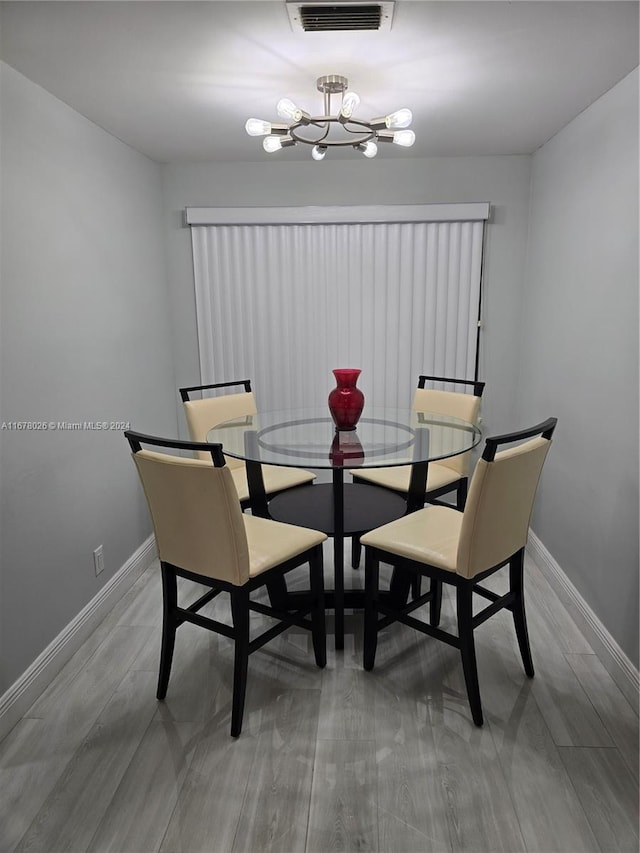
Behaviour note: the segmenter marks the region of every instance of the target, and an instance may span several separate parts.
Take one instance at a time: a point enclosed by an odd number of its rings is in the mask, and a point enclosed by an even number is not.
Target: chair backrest
[[[419,384],[415,392],[413,402],[413,410],[452,416],[474,424],[478,424],[481,398],[485,386],[484,382],[420,375]],[[471,451],[440,460],[438,464],[445,466],[463,476],[467,476],[470,467]],[[448,391],[424,387],[427,381],[441,383],[446,383],[469,386],[473,388],[473,393],[467,393],[459,391]]]
[[[221,423],[257,414],[257,410],[253,393],[250,391],[192,400],[188,399],[188,392],[204,390],[241,384],[247,387],[248,380],[235,383],[221,383],[217,385],[200,386],[186,389],[180,389],[187,423],[191,440],[195,442],[205,442],[209,430]],[[238,468],[244,465],[244,461],[228,456],[227,463],[230,468]],[[198,452],[198,458],[205,459],[211,458],[206,452]]]
[[[457,558],[457,573],[470,578],[505,561],[526,545],[533,504],[542,468],[551,443],[551,438],[557,421],[554,417],[535,427],[506,435],[487,439],[482,457],[477,463],[471,482],[463,516]],[[524,442],[496,453],[497,446],[518,441]]]
[[[221,453],[212,466],[212,451],[197,447],[200,452],[209,453],[209,460],[177,456],[141,448],[140,443],[148,443],[150,437],[132,433],[126,433],[134,449],[132,455],[140,476],[152,519],[160,559],[190,572],[242,586],[249,578],[249,553],[244,523],[233,479]],[[159,446],[197,450],[189,443],[167,441]],[[154,439],[152,443],[157,444],[164,440]]]

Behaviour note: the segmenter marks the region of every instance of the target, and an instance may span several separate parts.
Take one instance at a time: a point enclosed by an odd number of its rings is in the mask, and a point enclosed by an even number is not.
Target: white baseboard
[[[634,709],[638,713],[640,681],[638,670],[594,612],[534,532],[530,530],[527,551],[566,606],[568,602],[570,606],[570,614],[600,659],[602,663]]]
[[[117,602],[156,558],[155,538],[151,534],[97,594],[45,649],[16,682],[0,698],[0,740],[4,737],[25,714],[34,702]]]

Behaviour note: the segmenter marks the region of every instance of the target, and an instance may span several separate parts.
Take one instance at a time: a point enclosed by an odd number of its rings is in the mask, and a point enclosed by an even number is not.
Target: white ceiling
[[[1,2],[0,7],[0,58],[124,142],[160,162],[191,161],[261,161],[269,158],[308,159],[307,145],[269,155],[263,152],[260,138],[247,137],[243,124],[250,115],[277,121],[275,102],[286,95],[313,114],[322,114],[322,95],[316,90],[315,79],[322,74],[344,74],[362,99],[358,114],[368,119],[407,105],[412,109],[417,140],[412,150],[381,145],[380,156],[393,158],[531,153],[638,65],[638,3],[634,0],[519,2],[397,0],[390,32],[308,33],[292,31],[284,0],[178,1],[92,2]],[[354,156],[349,149],[331,152],[332,157]]]

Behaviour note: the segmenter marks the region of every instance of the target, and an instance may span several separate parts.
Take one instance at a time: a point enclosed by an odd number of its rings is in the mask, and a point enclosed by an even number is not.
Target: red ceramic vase
[[[337,385],[330,393],[328,399],[329,409],[337,430],[354,430],[362,412],[364,404],[364,396],[361,390],[355,386],[361,371],[361,369],[349,369],[337,369],[333,370]]]

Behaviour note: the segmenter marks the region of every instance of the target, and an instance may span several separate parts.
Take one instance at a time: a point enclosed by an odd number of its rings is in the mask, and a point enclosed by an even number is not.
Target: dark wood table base
[[[334,539],[334,555],[335,589],[327,591],[326,608],[335,610],[335,648],[341,650],[344,646],[344,607],[362,607],[364,603],[364,591],[344,591],[344,537],[357,537],[375,528],[404,516],[407,511],[407,503],[405,498],[388,490],[366,484],[343,484],[336,481],[332,484],[317,484],[290,489],[270,499],[268,506],[269,516],[275,520],[321,531]],[[336,511],[336,499],[342,502],[342,513]]]
[[[328,483],[310,485],[286,490],[269,500],[269,515],[275,520],[322,531],[332,538],[335,534],[335,515],[333,491],[333,485]],[[366,484],[345,484],[343,488],[344,502],[344,521],[342,534],[346,537],[360,535],[406,514],[407,507],[406,498],[389,490]]]

